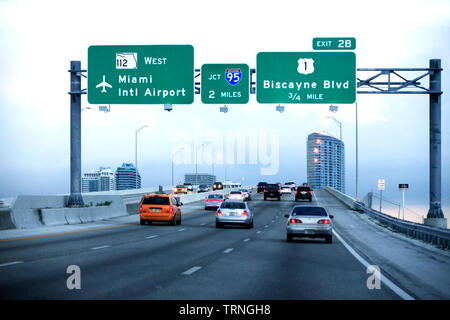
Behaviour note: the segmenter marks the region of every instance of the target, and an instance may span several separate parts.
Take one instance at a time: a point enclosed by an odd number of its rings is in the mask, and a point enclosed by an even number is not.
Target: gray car
[[[314,206],[297,205],[293,209],[290,215],[284,215],[288,219],[286,228],[287,234],[287,241],[290,242],[295,237],[324,238],[326,243],[332,243],[332,230],[333,226],[332,222],[333,216],[328,214],[325,208],[318,206]]]
[[[216,213],[216,228],[220,228],[226,225],[244,225],[248,228],[253,228],[253,214],[249,208],[246,202],[242,201],[238,201],[226,200],[220,206]]]

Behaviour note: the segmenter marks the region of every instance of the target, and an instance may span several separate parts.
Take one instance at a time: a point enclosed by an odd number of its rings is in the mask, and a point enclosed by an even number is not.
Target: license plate
[[[307,234],[314,234],[314,231],[312,230],[305,230],[304,233]]]
[[[157,209],[153,209],[153,212],[159,212],[161,210]]]

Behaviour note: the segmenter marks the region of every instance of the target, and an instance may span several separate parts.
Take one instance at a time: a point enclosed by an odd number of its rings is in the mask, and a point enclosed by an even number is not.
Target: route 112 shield
[[[234,86],[235,85],[239,83],[242,77],[241,69],[226,69],[226,74],[225,72],[226,79],[229,84]]]

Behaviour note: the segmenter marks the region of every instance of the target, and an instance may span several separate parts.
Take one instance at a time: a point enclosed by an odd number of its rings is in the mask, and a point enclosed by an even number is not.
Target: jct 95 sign
[[[249,100],[249,67],[245,64],[203,64],[201,70],[201,99],[204,104],[246,104]]]

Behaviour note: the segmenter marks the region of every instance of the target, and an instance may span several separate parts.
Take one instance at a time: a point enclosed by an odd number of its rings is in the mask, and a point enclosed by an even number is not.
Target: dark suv
[[[265,188],[267,185],[267,183],[265,182],[259,182],[257,186],[257,193],[264,192]]]
[[[306,199],[310,201],[308,202],[312,202],[312,191],[310,187],[308,186],[299,186],[296,191],[295,197],[295,201]]]
[[[268,184],[265,186],[264,193],[264,200],[267,200],[267,198],[277,198],[279,202],[281,198],[281,189],[279,185],[277,184]]]

